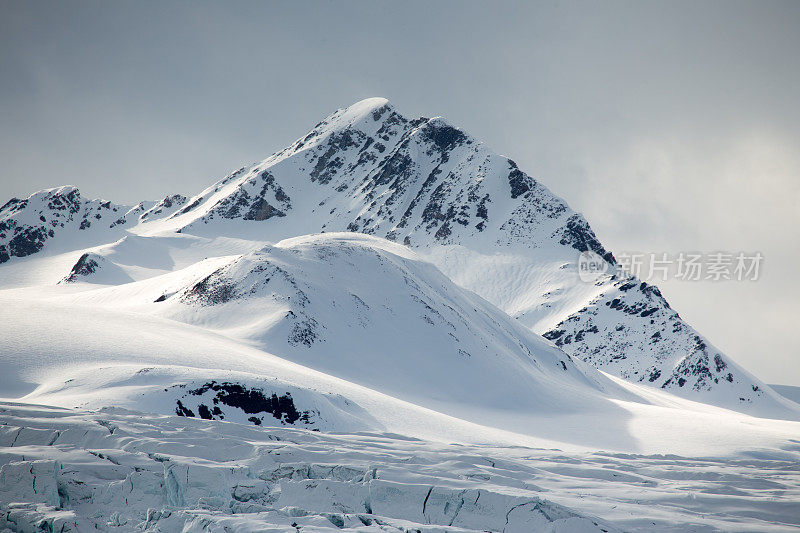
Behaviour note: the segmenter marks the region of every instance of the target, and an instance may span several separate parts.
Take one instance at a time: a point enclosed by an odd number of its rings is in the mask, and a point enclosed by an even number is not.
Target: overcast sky
[[[0,0],[0,202],[47,187],[75,183],[85,195],[129,204],[174,193],[193,194],[235,168],[263,158],[293,141],[332,111],[369,96],[386,96],[406,115],[443,116],[519,164],[586,216],[603,242],[615,252],[760,251],[765,255],[761,279],[756,282],[667,282],[661,289],[681,315],[724,351],[767,382],[800,385],[797,333],[800,320],[800,117],[800,2],[464,2],[217,2],[45,2]]]

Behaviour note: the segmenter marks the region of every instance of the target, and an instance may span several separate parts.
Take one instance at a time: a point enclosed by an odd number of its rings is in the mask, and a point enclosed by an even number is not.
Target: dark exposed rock
[[[306,317],[304,320],[295,321],[288,339],[289,344],[294,346],[303,345],[310,347],[318,338],[316,331],[318,324],[316,320],[310,317]],[[286,317],[289,318],[296,319],[297,315],[290,310]]]
[[[15,227],[15,236],[10,239],[4,249],[0,250],[0,263],[7,261],[12,257],[25,257],[40,251],[43,247],[46,240],[54,234],[53,230],[41,226],[35,227]]]
[[[318,157],[315,165],[310,173],[311,181],[316,181],[322,184],[326,184],[330,182],[337,169],[342,167],[343,161],[339,155],[340,152],[343,152],[350,148],[359,146],[367,136],[358,130],[346,129],[345,130],[331,134],[328,140],[325,152]]]
[[[267,220],[273,217],[283,217],[287,215],[282,211],[269,204],[264,198],[255,201],[247,214],[243,217],[246,220],[253,220],[258,221]]]
[[[215,407],[213,411],[203,404],[198,405],[198,412],[201,418],[212,419],[216,416],[223,415],[223,411],[219,408],[219,404],[239,409],[247,414],[258,415],[269,415],[285,424],[293,424],[297,422],[310,423],[310,411],[298,411],[290,393],[286,393],[280,396],[274,393],[270,395],[264,393],[263,389],[249,388],[237,383],[211,381],[195,389],[188,391],[190,395],[201,396],[210,391],[215,393],[212,399]],[[184,407],[180,400],[177,400],[177,413],[182,416],[195,416],[192,412]],[[250,421],[257,425],[261,425],[261,419],[257,417],[249,417]]]
[[[413,161],[407,153],[396,152],[390,156],[375,175],[373,179],[374,185],[386,185],[393,182],[395,187],[401,186],[402,182],[409,178],[414,167]]]
[[[51,197],[47,205],[49,209],[59,211],[67,211],[71,214],[77,213],[81,207],[81,199],[79,191],[76,189],[72,189],[64,194],[57,194]]]
[[[88,253],[84,253],[78,260],[72,268],[70,274],[63,281],[70,282],[77,281],[79,277],[86,277],[96,272],[99,266],[99,262]]]
[[[203,305],[215,305],[225,303],[233,299],[237,296],[236,287],[224,279],[219,269],[198,282],[188,290],[187,297]]]
[[[173,217],[189,212],[197,207],[203,202],[203,197],[198,197],[200,198],[195,199],[192,203],[186,206],[179,211],[174,214]]]
[[[508,160],[511,168],[508,177],[508,179],[510,188],[511,198],[515,199],[532,189],[534,184],[532,178],[521,172],[514,161]]]
[[[201,220],[207,222],[217,216],[228,219],[235,219],[240,218],[246,220],[261,221],[276,217],[284,217],[291,206],[290,198],[276,181],[271,173],[265,170],[256,175],[251,175],[235,192],[218,202]],[[271,195],[280,207],[276,207],[268,198]],[[260,188],[256,193],[252,189]]]
[[[560,244],[569,246],[581,252],[591,251],[597,254],[611,264],[615,264],[616,260],[611,252],[606,251],[582,216],[574,213],[567,221],[561,235]]]
[[[424,139],[433,145],[433,146],[440,154],[442,162],[446,162],[449,158],[448,152],[455,147],[468,141],[468,137],[461,131],[453,127],[438,121],[430,121],[422,128],[421,133]]]
[[[189,198],[179,194],[174,194],[176,195],[167,196],[140,216],[141,220],[145,221],[154,216],[160,214],[165,210],[167,210],[175,206],[182,206]]]
[[[446,222],[440,226],[435,235],[436,239],[443,240],[447,238],[452,232],[448,223]]]
[[[547,332],[546,332],[542,335],[546,338],[550,340],[555,340],[564,335],[565,331],[563,330],[552,330]]]
[[[180,400],[177,400],[176,414],[179,416],[191,417],[195,416],[194,412],[184,406]]]
[[[16,198],[12,198],[7,202],[0,208],[0,212],[6,211],[10,212],[17,211],[23,209],[27,204],[27,200],[23,200]]]

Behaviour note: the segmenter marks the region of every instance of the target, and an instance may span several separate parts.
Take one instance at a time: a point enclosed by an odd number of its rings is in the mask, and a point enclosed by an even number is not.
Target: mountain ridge
[[[207,237],[225,236],[275,242],[299,235],[319,232],[346,231],[378,236],[410,246],[457,283],[481,295],[571,355],[628,380],[654,386],[685,397],[756,414],[770,411],[758,406],[778,401],[768,386],[738,366],[681,319],[656,288],[622,272],[613,272],[587,284],[579,281],[575,264],[579,252],[592,251],[616,267],[613,254],[604,248],[585,219],[535,179],[521,171],[513,161],[496,153],[440,117],[407,119],[384,99],[375,97],[338,110],[292,144],[259,163],[238,169],[193,197],[170,196],[151,207],[142,203],[125,213],[125,223],[108,230],[153,238],[178,233]],[[6,208],[0,209],[0,223],[12,228],[26,227],[22,221],[7,222],[21,211]],[[30,232],[42,231],[46,223],[36,224],[34,217]]]

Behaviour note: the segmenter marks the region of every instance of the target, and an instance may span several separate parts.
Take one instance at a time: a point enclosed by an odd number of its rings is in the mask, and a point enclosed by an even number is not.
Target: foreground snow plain
[[[798,526],[797,502],[800,497],[799,443],[784,453],[741,452],[737,458],[570,451],[540,447],[443,443],[383,432],[324,433],[292,428],[262,428],[233,423],[139,413],[116,408],[91,412],[2,402],[0,436],[4,465],[0,471],[1,525],[20,531],[137,531],[572,531],[783,531]]]

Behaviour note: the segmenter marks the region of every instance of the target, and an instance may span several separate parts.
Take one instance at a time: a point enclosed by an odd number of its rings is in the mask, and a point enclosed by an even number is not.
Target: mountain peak
[[[357,102],[347,107],[343,108],[337,110],[319,124],[326,130],[339,130],[351,127],[358,127],[359,124],[365,122],[369,123],[373,122],[377,122],[385,115],[387,111],[392,111],[393,107],[386,98],[378,97],[371,97]]]
[[[375,111],[387,105],[391,106],[389,100],[383,97],[371,97],[359,101],[343,109],[344,112],[354,114],[364,114]]]
[[[71,194],[80,195],[80,191],[76,186],[72,185],[63,185],[57,187],[44,189],[36,192],[30,195],[29,198],[30,199],[37,196],[42,197],[46,197],[67,196]]]

